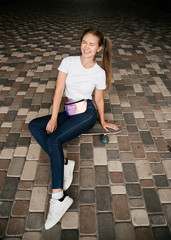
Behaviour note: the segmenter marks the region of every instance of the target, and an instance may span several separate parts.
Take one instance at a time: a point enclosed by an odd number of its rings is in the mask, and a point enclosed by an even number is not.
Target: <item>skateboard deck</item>
[[[105,130],[101,125],[99,120],[97,120],[96,123],[93,128],[92,128],[88,131],[82,134],[83,135],[100,135],[101,137],[102,144],[103,143],[105,144],[109,142],[109,138],[108,135],[115,134],[116,134],[122,131],[121,127],[117,126],[120,128],[117,130],[113,130],[115,129],[108,128],[110,132],[105,131]],[[111,123],[117,124],[113,121],[108,121]]]

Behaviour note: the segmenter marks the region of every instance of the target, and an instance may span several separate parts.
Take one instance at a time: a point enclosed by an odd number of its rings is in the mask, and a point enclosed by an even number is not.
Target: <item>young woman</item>
[[[94,29],[87,29],[83,34],[81,38],[81,56],[77,56],[67,57],[63,59],[58,69],[59,70],[53,104],[52,115],[45,116],[32,120],[29,124],[30,131],[39,144],[50,157],[52,177],[52,197],[50,201],[50,206],[48,216],[45,225],[45,229],[49,229],[55,225],[60,219],[71,205],[74,200],[64,193],[64,190],[68,189],[72,181],[75,161],[64,159],[62,144],[76,137],[92,128],[95,125],[97,116],[96,108],[97,108],[100,118],[101,125],[107,132],[109,127],[118,131],[118,126],[105,121],[104,116],[104,109],[103,90],[110,87],[112,71],[111,70],[111,43],[109,38],[104,36],[101,32]],[[80,113],[70,116],[67,115],[66,111],[62,112],[59,112],[60,105],[63,94],[63,91],[68,99],[75,99],[79,100],[86,99],[87,109]],[[103,48],[103,55],[102,68],[96,63],[95,58],[96,53],[101,51]],[[94,90],[96,109],[92,102],[92,91]]]

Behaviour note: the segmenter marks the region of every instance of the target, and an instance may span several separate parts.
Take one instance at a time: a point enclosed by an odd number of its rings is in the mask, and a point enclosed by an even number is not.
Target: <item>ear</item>
[[[101,46],[100,46],[97,51],[98,52],[100,52],[101,51],[103,47]]]

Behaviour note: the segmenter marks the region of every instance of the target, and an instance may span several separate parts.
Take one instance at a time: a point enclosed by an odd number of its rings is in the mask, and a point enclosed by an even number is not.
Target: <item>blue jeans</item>
[[[76,138],[76,137],[92,128],[95,125],[97,117],[97,113],[95,108],[92,102],[87,102],[87,108],[86,112],[73,116],[67,116],[65,111],[58,114],[57,125],[57,129],[53,133],[49,134],[46,132],[46,128],[47,124],[51,117],[51,115],[46,116],[34,119],[29,123],[29,129],[31,133],[36,140],[48,155],[49,155],[51,163],[52,183],[52,189],[63,189],[63,184],[64,162],[64,156],[62,146],[62,144],[72,139]]]

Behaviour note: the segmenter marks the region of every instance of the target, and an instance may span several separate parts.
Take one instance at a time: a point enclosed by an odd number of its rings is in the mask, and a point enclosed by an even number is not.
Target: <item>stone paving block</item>
[[[163,137],[155,137],[154,139],[155,145],[156,143],[157,150],[161,152],[168,151],[167,143]]]
[[[132,222],[134,226],[149,226],[149,221],[147,211],[144,209],[132,209],[131,212]]]
[[[50,172],[50,167],[48,166],[39,165],[37,169],[37,171],[35,181],[35,185],[39,185],[44,186],[48,185]]]
[[[93,157],[93,152],[92,145],[89,143],[81,143],[80,146],[80,159],[92,159]]]
[[[126,184],[126,187],[127,193],[129,197],[133,197],[142,196],[141,188],[139,184]]]
[[[144,188],[153,188],[154,186],[154,181],[151,179],[141,179],[140,182],[141,187]]]
[[[170,178],[171,180],[171,161],[169,160],[163,160],[162,163],[164,167],[166,174],[169,180]]]
[[[156,227],[152,229],[153,231],[154,239],[157,240],[163,239],[164,240],[170,240],[171,236],[170,232],[168,227]]]
[[[83,234],[88,234],[86,235],[95,234],[96,232],[96,222],[95,211],[95,207],[91,205],[87,206],[81,206],[80,209],[80,233]],[[91,221],[88,220],[91,219]]]
[[[108,171],[107,166],[95,166],[95,184],[98,185],[108,185],[109,183],[108,175]]]
[[[127,125],[130,125],[135,124],[135,119],[133,114],[131,113],[124,113],[123,116],[124,114],[124,118]]]
[[[163,115],[162,111],[154,111],[154,115],[155,115],[157,121],[160,122],[166,122],[167,121],[164,114]]]
[[[110,180],[112,184],[123,183],[124,183],[124,177],[123,173],[119,172],[110,172]]]
[[[123,163],[122,166],[123,166],[123,170],[126,182],[138,182],[138,178],[135,165],[134,163]]]
[[[1,218],[0,221],[0,227],[1,225],[0,232],[0,238],[3,239],[5,238],[3,238],[5,235],[5,233],[7,225],[8,219],[5,219]]]
[[[14,157],[26,157],[26,156],[28,149],[27,147],[16,147],[15,151],[14,152]]]
[[[12,161],[8,159],[3,159],[5,160],[0,160],[0,170],[3,171],[7,171],[10,163]]]
[[[149,227],[136,227],[135,230],[136,239],[141,240],[148,240],[146,239],[151,240],[155,240],[153,236],[153,233],[151,228]]]
[[[115,160],[119,159],[119,151],[117,150],[113,150],[107,149],[107,158],[110,162],[110,160]]]
[[[118,142],[120,151],[127,152],[125,151],[130,151],[131,150],[129,142],[129,138],[126,136],[118,136]]]
[[[17,115],[17,111],[13,110],[15,111],[11,110],[12,111],[9,110],[6,115],[5,120],[7,122],[13,122],[15,119]]]
[[[114,221],[112,213],[98,213],[97,216],[98,227],[99,231],[98,230],[99,236],[99,240],[108,239],[115,239],[115,238]]]
[[[0,154],[0,159],[11,159],[13,157],[14,149],[8,149],[6,148],[2,150]]]
[[[31,199],[30,202],[29,211],[32,212],[43,212],[45,210],[45,206],[47,195],[47,188],[45,187],[34,187],[32,193]]]
[[[121,152],[120,155],[120,161],[123,163],[134,162],[135,158],[134,160],[134,156],[132,152]]]
[[[163,206],[165,215],[168,223],[169,227],[171,227],[171,204],[164,204]]]
[[[78,227],[78,219],[79,217],[77,212],[66,212],[62,218],[61,223],[62,230],[63,229],[77,229]]]
[[[156,214],[154,215],[150,215],[149,218],[150,222],[153,227],[156,226],[160,226],[168,224],[167,223],[165,216],[161,214]]]
[[[129,201],[129,206],[132,208],[145,208],[145,203],[143,198],[130,198]]]
[[[29,147],[31,138],[29,137],[21,137],[21,134],[20,137],[18,141],[18,146],[22,146]]]
[[[19,179],[18,178],[10,177],[6,177],[2,190],[0,194],[0,199],[8,200],[12,200],[14,199],[17,188],[19,181]]]
[[[93,141],[93,136],[86,135],[82,135],[80,140],[82,144],[83,143],[92,143]]]
[[[94,164],[97,165],[107,165],[107,158],[106,149],[102,148],[94,148]]]
[[[37,112],[31,111],[29,112],[28,112],[25,122],[25,123],[29,123],[29,122],[37,117]],[[26,105],[25,107],[27,107]],[[23,107],[24,107],[24,106],[23,105]]]
[[[147,162],[149,161],[143,160],[136,160],[135,163],[138,175],[140,179],[150,179],[152,178],[152,174],[149,163]]]
[[[109,211],[113,210],[111,208],[111,204],[110,189],[109,187],[97,187],[96,190],[96,194],[97,206],[97,210],[100,211]]]
[[[48,239],[55,240],[60,240],[61,238],[61,226],[59,222],[58,224],[57,224],[52,228],[48,230],[45,230],[45,228],[43,228],[42,233],[42,240],[50,240]]]
[[[24,232],[25,222],[25,218],[10,218],[8,223],[7,232],[7,236],[22,236]]]
[[[35,179],[36,172],[38,163],[35,161],[26,161],[25,163],[21,177],[21,180],[24,180],[31,181]]]
[[[124,195],[114,195],[112,196],[113,200],[114,207],[115,221],[126,221],[130,220],[130,216],[129,209],[127,201],[127,199],[126,195],[122,194]]]
[[[122,165],[120,161],[108,161],[108,164],[109,172],[121,172],[122,170]]]
[[[24,121],[20,120],[15,120],[17,121],[13,122],[12,127],[10,132],[13,133],[20,133],[22,130],[22,126],[23,128]]]
[[[125,186],[112,186],[111,189],[111,193],[114,194],[126,194],[126,190]]]
[[[7,138],[5,145],[6,148],[15,148],[17,144],[20,134],[18,133],[10,133]]]
[[[20,181],[18,186],[18,190],[32,190],[33,186],[33,182],[31,181]]]
[[[171,203],[171,189],[170,188],[168,189],[158,189],[157,193],[158,193],[160,201],[163,203]]]
[[[95,192],[92,190],[81,190],[79,194],[79,195],[80,204],[86,204],[84,205],[88,204],[92,204],[95,203]]]
[[[135,158],[141,159],[145,158],[145,154],[142,143],[136,143],[132,142],[131,145],[133,153]]]
[[[5,181],[6,175],[6,171],[0,171],[0,193],[2,191],[3,185]]]
[[[11,214],[12,217],[25,217],[27,215],[29,207],[29,201],[22,200],[18,200],[14,202]]]
[[[168,187],[169,185],[169,183],[166,176],[164,175],[157,175],[155,176],[154,177],[155,185],[158,187]]]
[[[165,173],[164,170],[162,163],[151,163],[150,166],[151,169],[153,174],[160,174],[160,175]]]
[[[80,187],[83,188],[94,188],[95,180],[94,174],[94,170],[91,168],[83,168],[81,169],[80,170]]]
[[[31,195],[31,191],[22,191],[18,190],[16,193],[15,198],[17,200],[30,200]]]
[[[40,145],[38,144],[30,144],[27,155],[27,158],[25,159],[30,160],[39,160],[40,152]]]
[[[0,201],[0,217],[3,218],[9,218],[10,216],[10,214],[12,206],[12,202],[10,201]]]
[[[24,232],[22,239],[23,240],[31,240],[32,239],[37,240],[41,240],[41,232]]]
[[[154,143],[154,142],[150,133],[150,131],[141,131],[139,132],[141,137],[141,138],[144,145],[153,145]]]
[[[160,162],[160,158],[158,153],[156,152],[147,152],[146,155],[147,155],[147,159],[151,162]]]
[[[44,214],[42,213],[29,213],[26,220],[26,227],[25,225],[26,230],[31,231],[36,231],[34,230],[40,231],[42,228],[44,224]]]
[[[119,240],[124,240],[126,236],[126,239],[128,240],[134,240],[136,239],[135,236],[134,228],[132,224],[130,223],[116,223],[115,227],[116,239]]]
[[[7,176],[14,177],[19,177],[21,176],[24,165],[25,159],[21,157],[22,158],[16,158],[18,157],[14,158],[13,158],[10,164],[7,174]]]
[[[61,233],[61,240],[68,240],[72,239],[75,240],[79,240],[79,235],[78,230],[72,229],[74,230],[68,229],[70,230],[62,230]]]
[[[147,189],[143,189],[143,192],[146,205],[147,211],[150,213],[161,213],[162,211],[162,210],[160,202],[159,197],[155,189],[153,188],[149,188]]]
[[[146,121],[144,120],[146,119],[141,118],[143,119],[140,118],[138,119],[136,119],[138,129],[141,131],[143,131],[148,130],[148,126]]]

